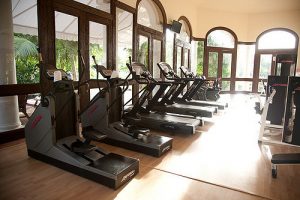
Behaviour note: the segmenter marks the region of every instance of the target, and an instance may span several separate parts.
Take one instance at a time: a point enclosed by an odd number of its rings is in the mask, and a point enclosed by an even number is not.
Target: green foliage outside
[[[202,74],[203,76],[203,69],[204,53],[204,42],[202,41],[198,41],[197,44],[197,63],[196,74],[201,76]]]
[[[120,77],[123,78],[127,78],[125,77],[129,74],[129,70],[127,66],[126,67],[126,63],[129,63],[129,57],[132,57],[132,49],[130,48],[123,48],[123,53],[124,51],[126,55],[124,56],[125,55],[121,56],[118,56],[118,68],[120,72]]]
[[[208,76],[211,77],[217,77],[218,67],[218,53],[216,52],[209,52],[209,56],[208,71]],[[222,77],[225,78],[229,78],[231,75],[231,54],[225,54],[224,52],[223,56],[222,67]],[[217,42],[212,40],[212,38],[210,37],[208,37],[208,42],[210,45],[211,46],[217,46]]]
[[[56,49],[56,68],[61,69],[62,69],[67,72],[71,72],[73,76],[73,80],[78,80],[78,41],[71,41],[59,39],[56,39],[55,43]]]
[[[18,84],[33,83],[38,83],[39,81],[39,68],[37,64],[39,63],[38,58],[37,43],[38,45],[38,38],[37,36],[27,35],[19,33],[14,33],[14,42],[15,56],[16,70],[17,82]]]
[[[143,42],[143,43],[139,45],[139,49],[137,58],[138,62],[143,63],[148,69],[148,62],[149,64],[148,57],[148,42],[147,41]]]
[[[92,56],[95,56],[95,58],[99,65],[100,64],[102,63],[98,61],[103,61],[104,59],[104,51],[100,44],[91,44],[90,42],[89,46],[90,56],[90,78],[92,79],[96,79],[97,77],[97,73],[95,68],[93,67],[95,64],[92,58]]]
[[[222,81],[222,91],[229,91],[230,89],[230,81]]]

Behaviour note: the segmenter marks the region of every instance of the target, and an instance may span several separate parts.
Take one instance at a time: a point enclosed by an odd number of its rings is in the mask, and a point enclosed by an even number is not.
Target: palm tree
[[[19,34],[14,36],[14,41],[15,57],[16,63],[17,81],[19,84],[22,83],[35,83],[39,82],[39,70],[36,65],[38,64],[38,59],[37,54],[38,56],[37,46],[31,41],[30,40],[31,37],[27,35]]]
[[[22,37],[16,36],[14,37],[14,41],[15,57],[18,58],[25,58],[31,56],[36,56],[38,54],[37,47],[34,43],[27,39]]]

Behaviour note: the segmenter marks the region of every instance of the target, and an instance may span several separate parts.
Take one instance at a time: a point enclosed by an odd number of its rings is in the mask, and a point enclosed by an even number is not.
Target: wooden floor
[[[174,135],[173,150],[161,158],[156,158],[139,153],[103,144],[96,144],[106,150],[140,159],[140,173],[128,184],[117,190],[113,190],[94,182],[33,159],[27,156],[25,141],[21,140],[8,145],[1,145],[0,150],[0,199],[79,199],[147,199],[151,200],[160,199],[196,199],[213,200],[217,199],[242,200],[270,199],[295,200],[300,199],[300,165],[287,165],[278,167],[278,178],[272,180],[270,166],[270,157],[273,153],[286,152],[300,152],[299,148],[275,145],[260,145],[257,141],[259,126],[258,122],[259,118],[255,113],[249,97],[245,95],[236,95],[231,97],[230,108],[214,117],[210,122],[206,122],[205,127],[198,127],[196,135],[186,135],[182,134]],[[166,133],[160,133],[167,136],[171,136]]]

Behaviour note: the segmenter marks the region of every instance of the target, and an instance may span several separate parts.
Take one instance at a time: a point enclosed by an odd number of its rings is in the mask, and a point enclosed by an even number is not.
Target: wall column
[[[16,84],[16,72],[14,56],[13,35],[12,7],[11,0],[1,0],[0,13],[0,85],[12,84]],[[0,132],[2,132],[20,127],[21,123],[20,124],[19,116],[18,103],[17,96],[11,96],[7,97],[0,97]]]

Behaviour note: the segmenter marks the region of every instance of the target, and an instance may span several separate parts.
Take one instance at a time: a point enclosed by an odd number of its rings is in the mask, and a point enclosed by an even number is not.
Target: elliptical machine
[[[139,160],[132,158],[112,153],[109,153],[89,143],[93,140],[101,141],[107,136],[90,127],[84,127],[82,133],[84,139],[79,137],[78,108],[78,96],[74,91],[73,80],[67,80],[67,74],[62,70],[54,70],[47,70],[46,74],[48,78],[52,80],[56,71],[60,71],[63,80],[59,81],[53,83],[53,88],[48,95],[42,97],[42,102],[33,113],[25,127],[25,133],[28,155],[34,158],[53,165],[81,176],[95,181],[112,188],[116,189],[131,180],[139,171]]]
[[[128,87],[128,80],[129,74],[125,80],[121,80],[120,78],[112,78],[112,70],[107,69],[103,66],[99,66],[96,62],[95,57],[93,57],[97,71],[97,73],[101,73],[102,76],[107,79],[106,83],[107,87],[100,89],[99,87],[99,91],[94,97],[84,112],[82,112],[80,117],[83,127],[91,127],[107,136],[103,141],[106,143],[136,151],[158,157],[162,155],[168,151],[172,148],[172,143],[173,139],[168,137],[150,134],[149,129],[140,128],[131,125],[130,121],[136,121],[141,120],[138,118],[132,118],[129,120],[127,117],[127,123],[120,121],[109,123],[108,117],[108,113],[114,103],[116,100],[115,98],[112,103],[108,106],[108,94],[111,87],[125,86],[124,90],[122,91],[121,95],[125,92]]]

